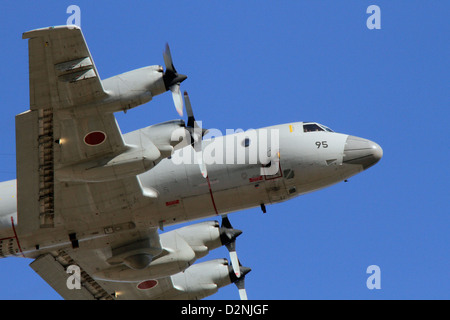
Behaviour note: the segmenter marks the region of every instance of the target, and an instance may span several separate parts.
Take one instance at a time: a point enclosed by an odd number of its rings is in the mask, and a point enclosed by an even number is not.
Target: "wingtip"
[[[41,28],[30,30],[22,33],[22,39],[26,39],[38,37],[43,35],[54,30],[81,30],[80,26],[74,25],[59,25],[57,26],[52,26]]]

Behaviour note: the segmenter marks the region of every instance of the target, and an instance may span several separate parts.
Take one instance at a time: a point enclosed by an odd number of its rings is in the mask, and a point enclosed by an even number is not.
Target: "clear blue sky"
[[[0,85],[1,117],[1,180],[15,179],[15,148],[14,115],[29,109],[27,41],[21,39],[22,32],[36,28],[67,23],[67,6],[75,4],[81,8],[81,26],[101,77],[106,78],[138,67],[163,63],[162,52],[166,42],[170,43],[175,66],[189,77],[181,88],[189,91],[194,110],[204,126],[221,129],[254,128],[295,121],[318,121],[337,131],[371,139],[382,145],[384,156],[380,163],[344,183],[267,208],[266,215],[255,209],[230,214],[233,226],[244,231],[237,242],[238,254],[243,264],[254,269],[246,278],[249,299],[450,299],[449,141],[449,19],[450,5],[448,1],[327,0],[317,1],[193,1],[2,1],[0,9],[1,69]],[[60,297],[28,267],[30,259],[0,259],[0,299],[54,299]],[[177,117],[170,94],[166,93],[147,104],[117,117],[122,131],[126,132]],[[381,30],[369,30],[366,26],[367,6],[377,4],[381,10]],[[366,268],[377,264],[381,270],[381,290],[368,290]],[[214,299],[238,299],[238,293],[233,285],[215,294]],[[229,256],[225,248],[219,248],[207,258]]]

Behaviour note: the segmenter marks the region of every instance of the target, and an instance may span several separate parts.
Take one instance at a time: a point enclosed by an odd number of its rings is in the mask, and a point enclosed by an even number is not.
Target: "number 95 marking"
[[[322,145],[322,148],[328,148],[328,146],[327,141],[316,141],[315,144],[318,147],[316,148],[320,148]]]

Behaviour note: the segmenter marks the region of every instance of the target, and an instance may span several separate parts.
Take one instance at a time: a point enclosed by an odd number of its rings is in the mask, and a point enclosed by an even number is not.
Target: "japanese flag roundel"
[[[106,139],[106,135],[104,132],[100,131],[93,131],[85,135],[84,140],[85,144],[89,145],[90,146],[94,146],[101,145]]]

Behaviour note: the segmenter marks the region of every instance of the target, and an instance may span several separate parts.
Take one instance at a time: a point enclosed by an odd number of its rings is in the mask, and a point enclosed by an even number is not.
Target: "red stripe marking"
[[[249,182],[263,181],[261,180],[263,180],[263,176],[259,176],[257,177],[249,178]]]
[[[12,239],[16,239],[13,237],[7,237],[5,238],[0,238],[0,241],[8,240]]]
[[[209,190],[212,202],[216,215],[218,215],[219,214],[217,209],[216,206],[213,195],[210,182],[209,178],[209,174],[206,178],[208,185]]]
[[[172,201],[166,202],[166,206],[170,206],[174,205],[179,204],[180,201],[178,200],[174,200]]]
[[[25,258],[25,255],[24,255],[22,250],[20,244],[16,231],[14,225],[14,220],[12,216],[11,217],[12,228],[13,230],[15,239],[16,239],[19,250],[24,258]]]

